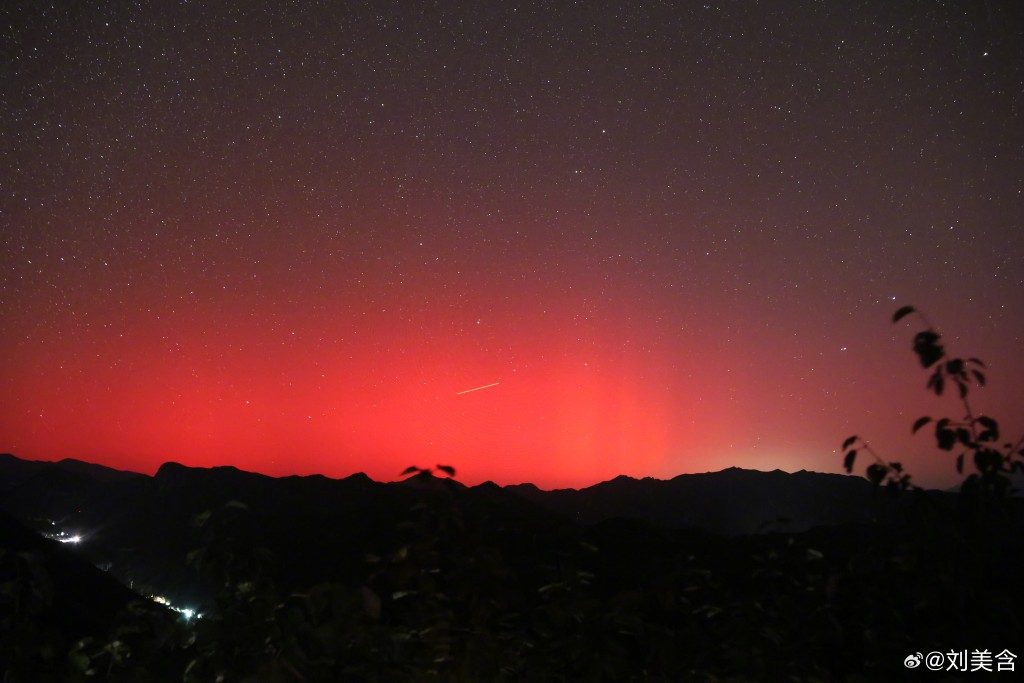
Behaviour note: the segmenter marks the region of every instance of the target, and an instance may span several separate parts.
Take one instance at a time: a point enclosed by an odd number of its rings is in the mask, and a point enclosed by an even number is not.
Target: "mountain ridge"
[[[74,458],[65,458],[58,460],[39,460],[23,458],[6,452],[0,454],[0,468],[4,467],[6,462],[14,461],[31,465],[55,465],[67,469],[78,469],[94,471],[98,473],[106,472],[134,477],[156,477],[164,468],[179,469],[185,471],[230,471],[263,477],[276,480],[317,478],[335,481],[364,480],[380,484],[407,482],[408,477],[391,480],[377,480],[360,471],[343,476],[334,477],[320,473],[273,475],[240,468],[234,465],[217,465],[209,466],[187,465],[171,459],[162,463],[154,474],[150,475],[132,470],[123,470]],[[460,484],[469,488],[475,488],[488,483],[494,484],[504,489],[528,487],[544,492],[582,491],[619,480],[638,482],[670,482],[681,478],[696,477],[734,472],[793,475],[808,474],[866,481],[862,476],[802,469],[794,472],[789,472],[778,468],[767,470],[730,466],[719,470],[681,473],[667,479],[648,476],[639,477],[623,474],[581,487],[563,487],[543,488],[531,482],[500,484],[489,480],[473,485]],[[447,478],[430,475],[440,479]]]
[[[295,505],[304,509],[319,500],[347,500],[349,504],[369,504],[369,498],[386,499],[400,491],[439,492],[454,488],[482,498],[523,501],[576,522],[591,524],[614,518],[633,518],[670,528],[692,528],[724,535],[756,533],[770,527],[799,532],[817,526],[869,521],[893,513],[893,503],[875,495],[876,489],[862,477],[802,470],[791,473],[777,469],[766,471],[732,467],[717,471],[681,474],[669,479],[623,475],[582,488],[543,489],[531,483],[501,485],[488,481],[472,486],[425,471],[398,481],[379,482],[360,472],[338,479],[319,474],[276,477],[231,466],[195,467],[172,461],[164,462],[152,476],[69,459],[53,462],[24,460],[10,454],[0,455],[0,491],[6,491],[16,509],[20,502],[32,509],[28,501],[53,496],[55,491],[68,499],[63,515],[109,493],[113,487],[142,496],[144,488],[181,489],[176,495],[197,505],[222,500],[226,496],[270,499],[285,492],[299,497]]]

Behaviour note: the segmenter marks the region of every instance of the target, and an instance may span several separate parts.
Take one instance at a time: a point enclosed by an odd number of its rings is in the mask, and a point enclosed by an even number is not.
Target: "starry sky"
[[[841,471],[840,443],[855,432],[929,486],[954,482],[954,463],[909,426],[920,414],[960,416],[956,400],[931,396],[910,349],[915,323],[889,323],[898,305],[916,304],[946,336],[949,351],[989,362],[989,385],[972,399],[1017,436],[1024,399],[1024,10],[1019,2],[972,1],[740,2],[167,2],[6,3],[0,13],[2,36],[0,207],[3,282],[0,297],[0,450],[35,459],[77,458],[149,474],[168,459],[196,466],[229,464],[274,475],[358,472],[391,481],[408,465],[453,464],[463,481],[583,487],[621,474],[659,477],[727,468]]]

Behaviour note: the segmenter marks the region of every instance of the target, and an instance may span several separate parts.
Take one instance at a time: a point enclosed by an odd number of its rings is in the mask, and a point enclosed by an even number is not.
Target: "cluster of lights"
[[[183,615],[186,620],[190,620],[194,617],[197,618],[201,618],[203,614],[198,614],[191,609],[178,607],[174,605],[166,598],[162,596],[149,596],[152,600],[173,610]]]
[[[82,541],[81,535],[72,535],[61,530],[60,532],[43,534],[46,538],[63,543],[77,544]]]
[[[166,607],[183,615],[186,620],[190,620],[194,618],[201,618],[203,614],[198,614],[193,609],[179,607],[174,605],[165,597],[161,596],[151,595],[150,598],[154,601]],[[82,537],[77,534],[70,534],[64,531],[56,531],[48,533],[44,533],[43,537],[63,543],[78,544],[82,541]],[[56,522],[50,521],[51,526],[56,526]]]

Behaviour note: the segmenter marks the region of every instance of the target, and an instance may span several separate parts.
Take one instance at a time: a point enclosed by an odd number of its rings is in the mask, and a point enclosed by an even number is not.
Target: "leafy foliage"
[[[964,413],[960,418],[921,416],[911,426],[912,435],[933,423],[936,446],[940,451],[956,453],[955,464],[958,473],[963,475],[965,462],[972,464],[975,471],[967,476],[960,488],[966,497],[1006,498],[1012,491],[1010,475],[1024,470],[1024,438],[1014,443],[1007,442],[999,446],[1000,430],[998,422],[989,416],[976,414],[969,400],[971,387],[984,387],[986,383],[985,364],[978,358],[956,358],[948,356],[939,333],[920,312],[911,306],[902,306],[893,315],[894,324],[915,315],[925,327],[914,335],[912,348],[922,368],[931,369],[925,389],[941,397],[947,387],[954,386]],[[844,458],[843,465],[847,472],[852,472],[859,451],[867,452],[875,461],[866,468],[866,477],[876,485],[886,483],[893,488],[903,490],[914,487],[899,462],[886,462],[860,436],[850,436],[843,443]]]

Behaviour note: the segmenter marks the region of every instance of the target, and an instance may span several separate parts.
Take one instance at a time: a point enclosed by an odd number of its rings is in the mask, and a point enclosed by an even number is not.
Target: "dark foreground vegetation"
[[[1003,443],[997,422],[970,410],[969,387],[985,381],[980,362],[948,358],[935,331],[927,326],[913,345],[935,392],[950,388],[967,411],[963,418],[917,420],[915,432],[930,424],[938,447],[966,472],[961,493],[951,497],[917,489],[900,464],[885,460],[862,438],[847,439],[846,467],[867,454],[874,509],[870,518],[791,532],[773,530],[726,536],[619,517],[585,524],[501,487],[465,488],[450,479],[451,469],[413,470],[407,482],[368,494],[370,481],[304,479],[301,496],[288,493],[301,482],[261,478],[236,471],[197,471],[170,465],[153,479],[92,472],[89,503],[104,522],[116,544],[72,549],[35,534],[8,514],[0,517],[0,650],[4,681],[777,681],[1012,680],[990,660],[992,672],[932,671],[903,664],[914,653],[1024,653],[1021,510],[1009,484],[1022,462],[1021,444]],[[146,596],[155,589],[137,578],[171,587],[177,599],[193,600],[204,616],[190,621],[124,589],[112,573]],[[17,515],[30,524],[56,504],[37,495],[19,500]],[[68,501],[83,481],[61,469],[47,484]],[[147,522],[117,535],[111,525],[117,514]],[[283,520],[273,498],[287,500],[293,517]],[[104,558],[112,562],[109,575],[92,566]],[[310,493],[321,486],[332,503]]]

